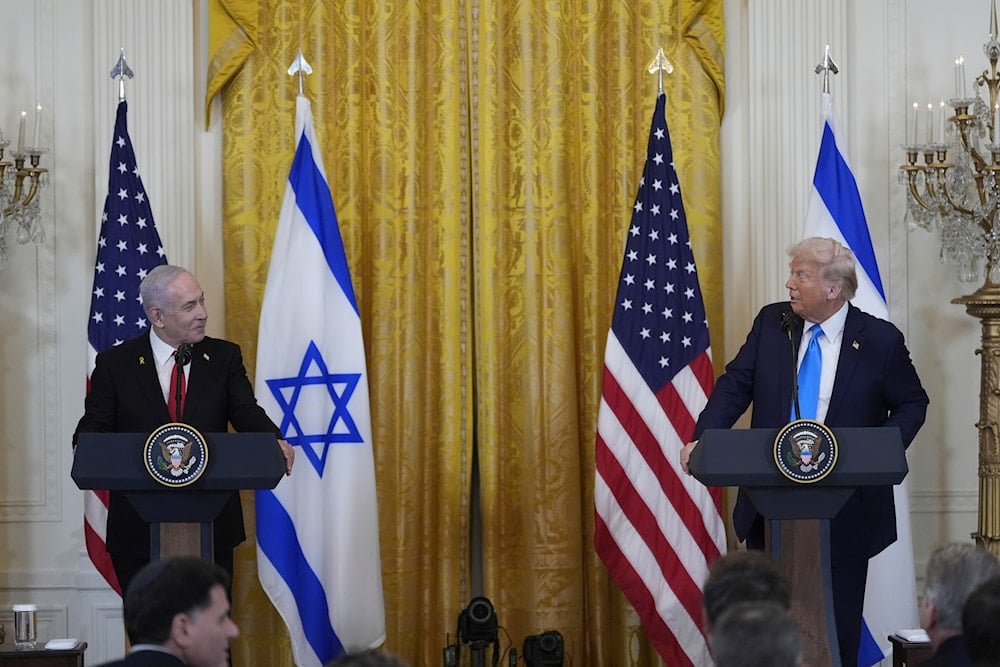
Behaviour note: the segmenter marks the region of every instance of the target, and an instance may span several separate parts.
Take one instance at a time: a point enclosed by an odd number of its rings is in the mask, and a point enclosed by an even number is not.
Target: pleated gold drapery
[[[417,665],[439,665],[446,635],[470,597],[470,490],[473,447],[477,447],[481,485],[483,593],[493,601],[506,634],[518,649],[525,635],[559,629],[574,665],[642,665],[658,663],[627,603],[609,579],[593,548],[593,454],[603,352],[632,203],[641,171],[657,82],[644,68],[661,45],[676,69],[665,81],[668,119],[716,350],[722,347],[719,130],[722,102],[722,0],[602,0],[553,3],[493,0],[411,3],[383,0],[344,3],[214,0],[211,13],[212,67],[209,95],[222,94],[224,134],[224,224],[228,336],[242,345],[248,363],[255,357],[257,319],[277,217],[292,155],[295,85],[285,70],[300,47],[315,69],[306,82],[357,293],[368,353],[389,649]],[[252,547],[239,550],[234,610],[243,632],[233,656],[237,665],[289,665],[288,641],[256,582]]]

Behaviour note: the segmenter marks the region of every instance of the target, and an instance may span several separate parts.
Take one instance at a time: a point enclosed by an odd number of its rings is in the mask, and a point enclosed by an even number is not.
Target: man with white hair
[[[695,427],[695,441],[682,448],[679,462],[685,470],[697,439],[707,429],[731,428],[752,403],[752,428],[779,428],[801,415],[833,427],[898,427],[904,446],[908,446],[924,422],[928,401],[900,332],[893,324],[870,315],[850,304],[858,285],[855,260],[852,251],[834,239],[813,237],[789,247],[788,301],[771,304],[760,310],[742,347],[720,377]],[[892,486],[857,488],[831,523],[831,569],[833,600],[841,662],[846,667],[857,664],[868,561],[897,539]],[[752,548],[764,549],[764,520],[741,489],[733,514],[735,533]],[[793,399],[793,379],[798,374],[798,400]],[[803,381],[808,367],[810,382]]]

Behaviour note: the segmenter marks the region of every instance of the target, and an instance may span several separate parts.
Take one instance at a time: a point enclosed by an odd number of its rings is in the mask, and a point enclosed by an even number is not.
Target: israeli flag
[[[319,667],[346,651],[376,647],[386,639],[367,372],[360,318],[339,227],[315,134],[309,100],[299,95],[296,116],[297,147],[281,209],[261,311],[256,368],[257,399],[296,451],[294,471],[273,490],[256,492],[258,574],[263,587],[288,628],[296,665]]]
[[[872,315],[888,320],[887,304],[857,184],[848,162],[845,147],[841,141],[831,95],[824,92],[822,99],[824,125],[807,213],[804,237],[821,236],[836,239],[852,250],[856,256],[859,286],[852,304]],[[859,659],[859,666],[868,667],[891,655],[891,645],[886,637],[902,629],[918,627],[914,566],[908,496],[905,481],[894,487],[897,541],[869,561],[864,607],[864,619]]]

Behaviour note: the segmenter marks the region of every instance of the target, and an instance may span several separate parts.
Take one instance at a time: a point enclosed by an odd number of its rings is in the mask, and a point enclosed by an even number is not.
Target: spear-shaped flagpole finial
[[[126,100],[125,87],[125,78],[130,79],[134,77],[134,73],[128,66],[124,53],[124,49],[122,46],[119,58],[116,64],[110,72],[110,79],[119,79],[119,102]]]
[[[673,73],[673,66],[666,57],[661,46],[658,50],[656,55],[649,65],[648,70],[650,74],[657,74],[658,78],[658,94],[664,94],[663,75],[664,71],[668,74]]]
[[[818,74],[823,72],[823,93],[830,93],[830,73],[835,74],[839,73],[839,68],[830,55],[830,47],[828,43],[825,47],[824,59],[816,65],[815,72]]]
[[[303,95],[304,86],[303,79],[304,75],[312,74],[312,68],[303,56],[301,49],[299,49],[295,59],[288,69],[288,74],[291,76],[298,75],[298,94]]]

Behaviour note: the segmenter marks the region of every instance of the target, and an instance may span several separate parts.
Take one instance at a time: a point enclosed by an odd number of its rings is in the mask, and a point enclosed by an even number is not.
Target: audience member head
[[[366,651],[347,653],[340,657],[328,663],[323,667],[407,667],[407,664],[397,657],[374,648]]]
[[[137,573],[130,583],[124,597],[123,611],[126,630],[132,645],[151,644],[163,647],[178,655],[189,667],[227,667],[230,640],[239,635],[239,630],[231,618],[228,597],[229,578],[225,570],[215,564],[195,558],[174,558],[153,561]]]
[[[790,589],[787,581],[775,562],[766,553],[756,550],[731,551],[719,559],[711,566],[703,591],[703,603],[705,614],[706,630],[710,631],[724,612],[733,605],[744,602],[772,602],[787,611],[790,605]]]
[[[804,655],[800,631],[788,614],[786,608],[774,602],[741,602],[726,610],[716,624],[711,635],[711,645],[716,667],[797,667],[803,663]]]
[[[976,667],[995,667],[1000,664],[1000,576],[995,576],[979,586],[969,595],[962,613],[962,629],[963,639],[972,664]]]
[[[965,604],[972,591],[987,580],[1000,574],[1000,563],[995,556],[983,548],[967,543],[952,543],[935,549],[928,561],[920,610],[921,625],[927,632],[935,649],[945,640],[962,632],[962,615]]]

